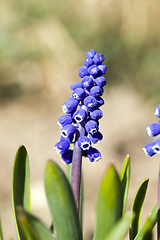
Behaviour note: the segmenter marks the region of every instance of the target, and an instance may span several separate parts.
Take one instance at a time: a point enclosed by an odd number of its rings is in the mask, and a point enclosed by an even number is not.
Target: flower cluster
[[[160,154],[160,139],[157,139],[156,141],[146,144],[143,149],[146,155],[152,156],[157,153],[158,154]],[[149,136],[155,137],[156,136],[160,134],[160,118],[158,123],[156,122],[157,123],[152,123],[146,128]],[[155,114],[159,119],[160,117],[160,105],[157,105],[155,109]]]
[[[83,156],[88,157],[91,162],[97,162],[101,157],[101,153],[97,149],[92,147],[91,144],[93,143],[95,144],[101,141],[103,137],[99,130],[99,119],[103,117],[103,113],[100,108],[104,103],[104,101],[101,96],[103,95],[103,87],[107,84],[104,76],[107,66],[101,63],[104,61],[104,55],[101,53],[96,54],[96,52],[92,49],[86,53],[86,58],[84,62],[84,66],[80,66],[78,75],[82,80],[79,82],[74,82],[70,87],[72,91],[72,94],[64,104],[63,103],[62,109],[65,114],[58,119],[58,124],[61,128],[61,137],[59,142],[55,145],[54,149],[61,155],[61,159],[64,163],[68,164],[72,162],[72,158],[76,143],[81,150]]]

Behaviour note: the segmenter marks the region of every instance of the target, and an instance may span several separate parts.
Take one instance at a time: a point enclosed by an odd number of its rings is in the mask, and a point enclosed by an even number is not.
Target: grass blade
[[[16,154],[14,164],[13,170],[12,185],[12,200],[13,208],[14,218],[16,229],[18,239],[21,240],[25,239],[25,237],[22,232],[18,223],[17,218],[16,207],[18,206],[22,206],[25,210],[30,211],[31,211],[30,189],[30,176],[29,161],[26,149],[24,146],[20,146]]]

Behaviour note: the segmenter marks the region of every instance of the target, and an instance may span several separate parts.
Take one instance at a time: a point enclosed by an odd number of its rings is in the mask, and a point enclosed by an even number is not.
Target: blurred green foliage
[[[15,0],[1,1],[0,17],[0,102],[25,94],[29,94],[49,89],[53,90],[59,86],[55,86],[50,87],[52,80],[55,84],[57,73],[60,80],[67,72],[72,71],[73,67],[82,64],[82,58],[86,52],[92,48],[99,52],[103,52],[105,56],[108,69],[107,77],[110,81],[110,84],[119,84],[124,83],[135,87],[138,91],[142,92],[145,96],[157,98],[159,96],[160,84],[159,78],[160,72],[159,64],[160,62],[160,30],[159,25],[160,3],[158,0],[137,1],[123,0],[120,2],[117,0],[84,0],[78,1],[70,0],[66,1],[50,0],[45,1],[41,0],[31,0],[25,1]],[[59,75],[59,70],[64,73]],[[74,61],[71,59],[74,55]]]

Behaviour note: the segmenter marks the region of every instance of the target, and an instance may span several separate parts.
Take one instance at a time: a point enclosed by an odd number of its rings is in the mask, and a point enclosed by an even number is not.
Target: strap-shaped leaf
[[[25,237],[22,232],[17,221],[17,217],[16,208],[18,206],[22,206],[25,210],[30,211],[31,211],[30,189],[30,174],[29,161],[26,149],[24,146],[20,146],[16,154],[14,164],[13,170],[12,185],[12,200],[13,208],[14,218],[16,229],[18,239],[21,240],[25,239]]]
[[[149,216],[144,223],[142,227],[139,231],[135,238],[133,239],[136,240],[147,240],[145,239],[149,240],[145,237],[147,236],[149,231],[153,231],[152,230],[155,225],[157,221],[157,204],[155,204],[155,205],[151,212]]]
[[[106,240],[122,240],[128,231],[132,217],[131,214],[124,217],[124,215],[116,224],[109,233],[105,239]]]
[[[55,162],[51,161],[48,161],[46,166],[45,175],[45,189],[48,202],[52,218],[53,224],[56,234],[56,239],[59,240],[69,239],[70,240],[81,240],[82,238],[82,234],[79,222],[79,219],[77,210],[72,190],[66,177],[62,171]]]
[[[150,217],[148,217],[146,221],[145,220],[145,224],[144,227],[143,227],[140,235],[135,238],[137,240],[152,240],[152,228],[153,230],[152,223]]]
[[[148,183],[149,179],[147,178],[143,180],[137,191],[132,204],[132,208],[131,211],[135,213],[135,218],[131,221],[130,232],[130,240],[133,240],[137,234],[140,228],[141,219],[141,215],[142,209],[143,204],[147,189],[148,185]]]
[[[105,238],[109,232],[115,225],[122,216],[123,202],[123,187],[118,174],[115,169],[114,165],[111,164],[106,172],[104,177],[102,180],[99,191],[98,196],[97,206],[96,217],[96,226],[94,236],[94,238],[92,239],[96,240],[105,239]]]
[[[123,203],[123,215],[125,214],[126,210],[127,201],[128,195],[129,186],[130,176],[130,159],[129,155],[127,155],[123,163],[122,169],[121,170],[120,177],[123,187],[124,194]]]
[[[23,234],[28,236],[30,240],[54,240],[56,239],[52,234],[51,232],[39,219],[25,211],[22,207],[18,207],[17,210],[18,220],[22,230],[25,233]]]

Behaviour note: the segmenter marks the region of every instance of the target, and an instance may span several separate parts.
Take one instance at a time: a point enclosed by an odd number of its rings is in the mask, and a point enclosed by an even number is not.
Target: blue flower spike
[[[157,139],[156,141],[146,144],[143,149],[145,154],[147,155],[145,156],[152,156],[156,154],[160,154],[160,139]],[[158,123],[151,123],[146,129],[148,133],[149,136],[154,137],[158,136],[160,133],[160,119]],[[159,119],[160,117],[160,105],[157,105],[155,109],[155,114]]]
[[[105,60],[103,53],[97,53],[92,49],[86,53],[86,58],[84,61],[84,65],[79,68],[78,76],[81,78],[79,82],[74,82],[69,88],[73,91],[67,101],[63,103],[62,109],[64,113],[58,120],[58,124],[61,128],[61,134],[60,141],[56,144],[54,148],[61,156],[61,160],[66,164],[72,163],[76,161],[84,156],[89,158],[90,162],[97,162],[101,157],[101,153],[95,148],[91,147],[91,143],[96,144],[102,141],[103,135],[99,131],[99,119],[103,117],[103,113],[100,108],[104,103],[102,96],[104,91],[104,87],[106,84],[106,80],[104,76],[107,66],[103,64],[104,58]]]

